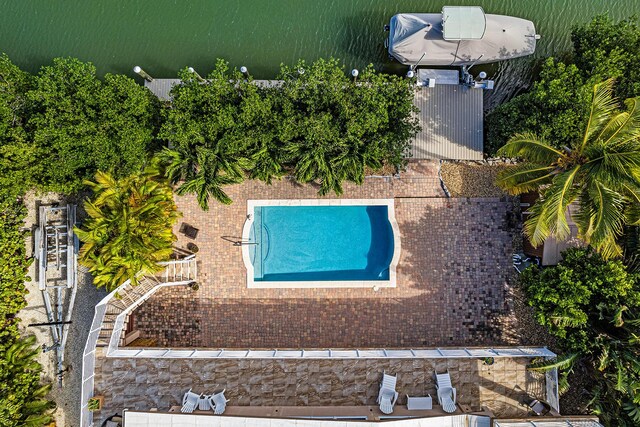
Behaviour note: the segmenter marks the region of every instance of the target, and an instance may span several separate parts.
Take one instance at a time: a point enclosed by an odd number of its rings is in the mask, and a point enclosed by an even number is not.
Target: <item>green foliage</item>
[[[84,243],[79,254],[79,260],[94,274],[94,284],[99,287],[103,286],[110,291],[116,288],[127,280],[131,280],[135,286],[137,274],[153,274],[163,269],[158,263],[169,259],[175,237],[172,232],[172,227],[179,214],[173,199],[173,193],[171,187],[159,177],[159,172],[155,165],[150,165],[143,172],[118,180],[108,173],[98,172],[94,181],[85,183],[93,190],[94,197],[84,203],[89,219],[84,222],[82,229],[75,230],[80,240]]]
[[[40,385],[40,378],[41,366],[36,359],[40,351],[36,344],[35,336],[29,337],[13,341],[10,345],[0,347],[0,424],[4,427],[42,426],[51,422],[52,418],[49,414],[50,410],[55,408],[55,403],[46,399],[52,385]]]
[[[601,332],[610,328],[609,318],[614,312],[608,312],[607,318],[600,319],[601,312],[596,305],[601,304],[612,309],[623,305],[640,307],[640,292],[637,287],[638,276],[628,273],[621,261],[606,261],[599,254],[588,248],[573,248],[563,252],[563,259],[556,267],[541,269],[527,269],[522,273],[521,278],[530,303],[535,308],[537,321],[548,328],[551,333],[562,339],[566,350],[588,354],[595,339]]]
[[[640,28],[636,17],[615,22],[606,15],[596,16],[589,24],[573,28],[571,37],[573,42],[575,63],[580,70],[587,75],[602,80],[614,77],[617,81],[616,94],[620,99],[624,99],[640,95],[640,70],[637,65],[640,58]]]
[[[0,57],[0,198],[13,198],[23,193],[33,184],[32,176],[30,172],[30,165],[34,157],[34,150],[28,139],[24,126],[25,118],[28,114],[29,104],[25,94],[33,87],[33,79],[31,75],[22,71],[10,61],[3,53]]]
[[[32,261],[26,257],[25,240],[25,233],[21,231],[24,224],[23,220],[26,214],[26,207],[15,199],[0,199],[0,251],[1,255],[0,260],[0,343],[10,342],[17,337],[14,316],[27,304],[23,296],[26,292],[25,281],[31,280],[27,275],[29,266]]]
[[[574,64],[567,64],[549,57],[542,65],[538,79],[529,91],[495,108],[486,118],[486,132],[485,151],[490,155],[494,155],[514,134],[530,132],[534,132],[555,147],[560,148],[579,138],[586,122],[590,92],[586,85],[581,71]]]
[[[99,398],[91,398],[88,400],[87,409],[90,411],[97,411],[101,409],[101,402]]]
[[[501,105],[488,114],[486,124],[487,134],[485,149],[489,155],[494,155],[500,147],[504,145],[513,134],[532,132],[545,139],[554,147],[559,148],[569,144],[581,135],[581,131],[588,118],[588,102],[590,90],[594,83],[612,78],[616,80],[615,95],[622,100],[640,95],[640,70],[637,66],[640,61],[640,28],[635,18],[614,22],[606,16],[597,16],[588,24],[575,27],[572,31],[573,53],[564,61],[548,58],[542,65],[539,76],[528,92],[524,93]]]
[[[19,339],[16,314],[26,305],[24,296],[27,291],[24,284],[29,278],[27,274],[31,259],[26,258],[25,241],[25,233],[21,231],[24,224],[23,220],[26,214],[26,207],[14,197],[0,198],[0,251],[3,255],[0,259],[0,426],[40,426],[52,420],[46,413],[53,405],[45,397],[50,387],[40,385],[40,366],[35,359],[39,350],[34,348],[35,338]]]
[[[498,185],[511,194],[520,194],[532,191],[540,191],[541,197],[530,210],[531,214],[525,223],[524,230],[534,246],[541,245],[551,234],[562,241],[570,236],[570,230],[566,215],[569,205],[575,202],[580,204],[571,217],[578,226],[579,237],[592,246],[606,258],[610,258],[622,255],[623,250],[618,241],[627,225],[639,225],[640,218],[640,97],[625,100],[627,111],[621,112],[616,110],[617,102],[612,96],[612,80],[594,86],[591,105],[587,123],[581,138],[576,138],[561,148],[555,148],[543,138],[533,134],[517,134],[503,147],[499,150],[499,154],[524,160],[517,167],[506,169],[499,174]]]
[[[43,67],[36,79],[36,87],[27,94],[30,103],[31,113],[25,126],[35,148],[35,154],[32,171],[39,187],[43,189],[68,193],[78,191],[82,186],[84,180],[92,177],[98,170],[112,173],[117,177],[125,176],[140,170],[152,145],[153,130],[157,120],[158,101],[152,94],[129,78],[121,75],[106,75],[104,82],[98,80],[94,65],[70,58],[56,58],[52,65]]]
[[[215,70],[207,76],[205,84],[186,70],[180,73],[182,84],[174,87],[172,107],[159,135],[170,143],[173,148],[162,151],[160,157],[167,166],[168,177],[175,183],[181,182],[178,193],[195,193],[201,206],[206,210],[210,197],[227,204],[232,202],[222,187],[240,182],[247,176],[270,183],[289,172],[301,183],[319,183],[321,195],[333,192],[341,194],[343,181],[363,183],[366,167],[375,170],[386,164],[400,168],[404,165],[410,140],[418,128],[413,116],[413,90],[401,78],[377,73],[369,66],[360,75],[356,85],[346,74],[343,66],[335,58],[307,64],[302,61],[292,67],[281,66],[280,85],[266,87],[242,76],[239,72],[230,70],[224,61],[218,60]]]
[[[559,338],[559,345],[569,353],[557,360],[536,365],[531,369],[544,370],[553,368],[568,369],[579,359],[593,379],[592,398],[589,407],[608,426],[632,426],[640,424],[640,363],[638,359],[640,346],[640,275],[629,273],[622,261],[607,261],[600,255],[589,248],[574,248],[564,252],[562,261],[558,266],[544,269],[533,267],[524,271],[520,278],[530,305],[534,307],[537,321]]]

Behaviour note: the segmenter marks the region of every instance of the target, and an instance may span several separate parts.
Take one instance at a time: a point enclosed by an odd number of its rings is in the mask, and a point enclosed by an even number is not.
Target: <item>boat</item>
[[[535,52],[536,42],[540,37],[536,34],[533,22],[516,17],[488,14],[480,6],[444,6],[441,13],[403,13],[394,15],[385,29],[389,29],[388,46],[389,55],[400,62],[413,68],[420,66],[467,66],[490,63],[530,55]]]

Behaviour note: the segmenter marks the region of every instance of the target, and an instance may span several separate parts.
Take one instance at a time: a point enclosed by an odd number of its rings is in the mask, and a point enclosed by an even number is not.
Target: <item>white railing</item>
[[[556,367],[550,371],[546,372],[545,376],[546,388],[546,401],[555,411],[560,412],[559,398],[558,379],[558,371]]]
[[[120,348],[109,352],[109,357],[146,358],[164,358],[231,359],[243,358],[258,359],[278,359],[287,358],[310,359],[364,359],[373,358],[382,359],[423,358],[427,359],[458,358],[511,357],[525,357],[529,358],[540,357],[550,358],[557,356],[545,347],[514,347],[510,348],[492,348],[402,349],[306,349],[289,350],[285,349],[261,350],[239,349],[182,349],[160,348]]]
[[[112,333],[110,339],[106,356],[109,357],[121,357],[115,353],[119,351],[118,349],[125,323],[130,312],[136,308],[145,301],[159,289],[159,288],[164,287],[181,285],[185,285],[193,281],[191,280],[175,282],[159,283],[152,287],[143,295],[117,315]]]
[[[129,279],[102,299],[95,307],[94,316],[85,346],[83,354],[82,371],[80,427],[90,427],[93,422],[93,414],[88,409],[88,399],[93,396],[94,386],[95,362],[96,349],[106,312],[109,304],[116,294],[120,295],[126,289],[130,287]],[[165,286],[185,284],[197,279],[196,261],[192,255],[188,259],[163,263],[168,268],[174,263],[188,262],[193,264],[193,269],[189,271],[193,273],[190,281],[166,283],[159,283],[119,314],[114,324],[115,328],[110,338],[109,349],[113,348],[114,336],[119,340],[127,314],[133,306],[137,306],[151,295],[160,287]]]
[[[95,362],[95,355],[97,342],[99,337],[107,307],[109,303],[118,290],[129,283],[125,283],[112,292],[104,298],[96,305],[93,319],[83,354],[81,392],[81,403],[80,426],[85,427],[92,425],[93,419],[93,414],[88,409],[88,399],[93,396],[94,384]]]

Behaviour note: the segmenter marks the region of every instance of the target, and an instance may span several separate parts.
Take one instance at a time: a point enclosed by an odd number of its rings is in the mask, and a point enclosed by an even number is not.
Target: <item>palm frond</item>
[[[553,147],[545,141],[529,131],[528,133],[519,133],[510,138],[506,145],[498,150],[498,155],[511,158],[520,158],[532,163],[543,165],[549,165],[555,162],[560,158],[565,156],[565,153]]]
[[[617,101],[613,96],[613,78],[594,85],[590,112],[583,140],[579,150],[582,151],[595,133],[599,132],[604,126],[606,129],[606,124],[615,110],[617,105]]]
[[[576,361],[579,356],[579,353],[569,353],[561,355],[554,358],[534,363],[527,367],[528,370],[536,372],[545,372],[550,371],[554,369],[567,369],[573,366],[574,362]]]
[[[511,168],[506,168],[500,172],[496,183],[501,188],[510,194],[515,195],[523,194],[532,191],[538,190],[540,186],[550,183],[553,177],[554,166],[546,166],[526,162]]]

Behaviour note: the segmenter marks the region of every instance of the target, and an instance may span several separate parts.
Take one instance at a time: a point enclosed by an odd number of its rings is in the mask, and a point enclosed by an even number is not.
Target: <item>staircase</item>
[[[116,323],[119,316],[125,312],[128,314],[141,304],[160,286],[183,285],[197,280],[197,266],[195,256],[181,260],[171,261],[164,263],[165,269],[156,275],[142,276],[138,278],[138,285],[134,286],[128,281],[119,287],[107,304],[97,341],[95,347],[108,347],[114,330],[118,327]],[[128,318],[127,314],[121,329],[126,329]],[[123,345],[124,338],[121,333],[119,345]]]

